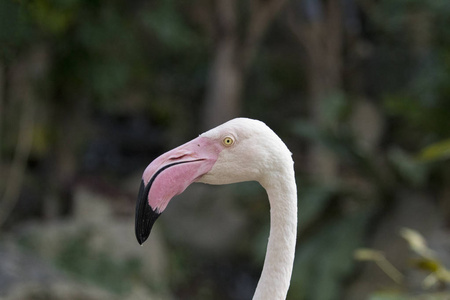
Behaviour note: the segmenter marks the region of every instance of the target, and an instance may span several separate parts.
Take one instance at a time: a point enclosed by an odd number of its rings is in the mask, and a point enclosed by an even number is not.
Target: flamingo
[[[143,174],[136,207],[135,232],[138,242],[142,245],[148,237],[155,221],[166,208],[171,198],[183,192],[192,182],[198,182],[215,185],[251,181],[257,181],[267,192],[270,205],[270,230],[263,269],[252,300],[278,300],[285,299],[289,288],[294,259],[297,230],[297,191],[291,154],[286,145],[270,128],[261,121],[245,118],[235,118],[202,134],[198,137],[178,147],[163,154],[150,163]]]

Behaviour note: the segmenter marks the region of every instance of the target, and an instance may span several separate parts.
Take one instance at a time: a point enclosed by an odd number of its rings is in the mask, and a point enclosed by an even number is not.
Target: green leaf
[[[331,220],[326,224],[323,225],[322,229],[308,240],[302,241],[299,245],[295,260],[293,277],[288,299],[298,299],[331,300],[338,299],[342,291],[345,279],[351,272],[355,262],[353,256],[354,251],[362,242],[367,224],[372,212],[368,211],[358,211],[337,220]]]
[[[37,23],[43,30],[48,32],[52,34],[60,34],[65,32],[74,21],[77,13],[78,1],[68,1],[46,0],[35,0],[30,3],[29,9],[33,17]]]
[[[0,58],[10,58],[15,56],[17,52],[17,49],[25,49],[33,37],[33,29],[25,9],[15,1],[0,1]]]
[[[418,159],[425,162],[429,162],[441,160],[445,160],[450,158],[450,139],[445,140],[429,145],[420,152]]]
[[[412,300],[412,298],[409,298],[405,295],[401,294],[397,291],[391,291],[387,292],[378,292],[375,294],[370,296],[369,299],[370,300],[406,300],[410,299]]]
[[[302,228],[306,227],[308,224],[312,222],[318,217],[334,194],[336,190],[334,187],[321,185],[317,186],[304,187],[299,190],[299,199],[302,200],[298,202],[299,220],[299,227]]]
[[[428,293],[415,296],[412,296],[405,293],[401,293],[397,291],[384,291],[382,292],[378,292],[372,295],[367,299],[370,300],[446,300],[450,299],[450,294],[448,293]]]
[[[186,48],[193,45],[196,39],[194,33],[184,21],[182,16],[176,5],[176,1],[170,0],[165,0],[160,2],[156,8],[150,12],[146,12],[142,13],[141,17],[144,23],[156,36],[163,44],[173,49],[177,49],[181,51]]]
[[[345,94],[341,92],[336,92],[331,94],[327,97],[323,99],[322,103],[320,108],[322,112],[324,120],[324,123],[330,126],[334,126],[340,122],[346,115],[350,111],[350,107],[349,102]]]
[[[419,162],[415,159],[400,149],[396,148],[397,149],[391,149],[388,153],[388,157],[393,166],[401,177],[408,182],[414,185],[420,185],[424,183],[426,179],[427,175],[428,167],[424,164]]]

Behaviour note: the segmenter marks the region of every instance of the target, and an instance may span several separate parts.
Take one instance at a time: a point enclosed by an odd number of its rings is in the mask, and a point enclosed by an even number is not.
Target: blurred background
[[[174,199],[157,223],[148,241],[140,248],[134,236],[134,208],[142,172],[156,156],[237,115],[262,120],[278,133],[293,153],[299,191],[299,232],[293,276],[288,300],[318,300],[449,299],[450,238],[450,1],[437,0],[243,0],[141,1],[111,0],[0,0],[0,299],[251,299],[262,268],[269,227],[269,207],[265,191],[256,182],[214,187],[196,184]]]

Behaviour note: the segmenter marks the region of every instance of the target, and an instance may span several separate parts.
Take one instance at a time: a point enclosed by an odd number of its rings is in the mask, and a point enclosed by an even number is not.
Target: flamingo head
[[[261,121],[244,118],[237,118],[227,122],[202,134],[198,137],[180,146],[161,155],[148,165],[143,174],[136,207],[135,231],[138,242],[142,244],[149,236],[154,222],[165,209],[172,198],[181,193],[193,182],[201,182],[211,184],[226,184],[247,181],[256,181],[263,182],[268,174],[276,173],[280,163],[286,162],[286,155],[290,158],[291,154],[285,145],[273,131]]]

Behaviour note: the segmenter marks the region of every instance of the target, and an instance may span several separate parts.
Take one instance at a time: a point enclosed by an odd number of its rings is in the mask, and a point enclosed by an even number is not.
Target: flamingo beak
[[[177,195],[182,193],[189,185],[210,171],[216,161],[221,150],[220,146],[211,139],[203,137],[199,137],[189,142],[163,154],[150,163],[143,174],[136,205],[135,224],[135,232],[138,242],[142,245],[147,239],[156,220],[165,209],[172,198]]]
[[[135,234],[138,241],[141,246],[148,237],[152,228],[154,223],[160,214],[153,210],[148,203],[147,199],[149,191],[151,184],[146,185],[142,179],[139,191],[136,205],[135,224]]]

